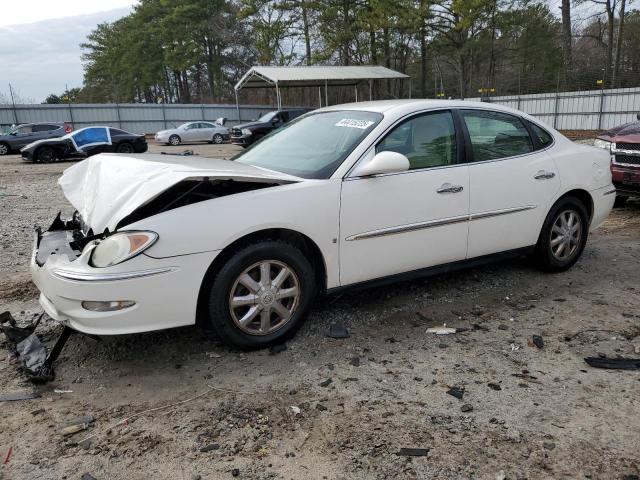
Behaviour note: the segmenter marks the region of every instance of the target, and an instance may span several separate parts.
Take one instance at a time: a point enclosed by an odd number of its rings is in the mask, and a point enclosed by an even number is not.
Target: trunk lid
[[[301,181],[300,178],[228,160],[199,157],[190,157],[149,154],[142,156],[111,154],[101,154],[89,158],[65,170],[58,182],[64,194],[73,207],[78,211],[85,225],[97,234],[107,229],[113,232],[119,221],[181,181],[204,179],[237,180],[245,182],[286,183]]]

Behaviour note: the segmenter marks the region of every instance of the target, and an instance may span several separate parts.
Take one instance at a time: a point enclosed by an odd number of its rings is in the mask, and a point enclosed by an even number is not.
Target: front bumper
[[[61,232],[57,230],[43,233],[36,232],[30,267],[33,281],[40,291],[40,304],[49,316],[80,332],[98,335],[112,335],[136,333],[176,327],[195,323],[198,294],[206,271],[218,252],[209,252],[166,258],[153,258],[143,253],[118,265],[106,268],[94,268],[89,265],[90,252],[86,250],[82,253],[71,245],[67,248],[60,248]],[[115,311],[100,312],[84,309],[82,301],[122,301],[133,301],[136,305]],[[62,230],[62,235],[73,235],[68,231]]]
[[[34,161],[33,152],[34,151],[28,150],[21,150],[21,156],[23,160],[28,161]]]
[[[253,135],[243,135],[241,136],[231,136],[231,143],[237,145],[247,146],[253,143]]]
[[[613,183],[617,191],[618,195],[633,196],[640,196],[640,166],[633,166],[619,165],[613,162],[611,167]]]

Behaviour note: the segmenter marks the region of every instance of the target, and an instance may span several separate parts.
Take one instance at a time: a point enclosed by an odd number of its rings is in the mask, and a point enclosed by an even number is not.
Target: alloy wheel
[[[213,142],[216,144],[221,144],[223,141],[223,139],[221,135],[219,134],[215,134],[213,138]]]
[[[551,230],[550,246],[553,256],[558,260],[565,261],[572,257],[579,248],[582,235],[582,223],[579,214],[573,210],[564,210],[557,215]]]
[[[252,265],[243,271],[238,277],[232,286],[229,298],[229,311],[236,326],[244,332],[253,335],[265,335],[270,334],[281,328],[290,321],[300,301],[300,284],[298,278],[293,269],[281,261],[273,260],[263,260]]]
[[[0,155],[7,155],[9,152],[9,150],[6,144],[0,144]]]

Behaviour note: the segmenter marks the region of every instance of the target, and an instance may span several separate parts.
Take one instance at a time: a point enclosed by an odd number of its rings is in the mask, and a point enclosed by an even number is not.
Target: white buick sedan
[[[509,256],[532,255],[540,268],[555,273],[569,268],[580,258],[590,230],[603,223],[616,199],[609,167],[609,156],[604,150],[572,143],[558,132],[521,112],[491,104],[456,101],[405,100],[340,105],[313,111],[271,134],[231,161],[202,158],[100,154],[68,168],[58,182],[77,212],[66,222],[58,218],[46,232],[37,232],[31,268],[45,312],[75,329],[90,334],[126,334],[200,323],[212,327],[224,341],[242,348],[264,347],[290,337],[304,320],[316,295],[358,285],[423,276]]]

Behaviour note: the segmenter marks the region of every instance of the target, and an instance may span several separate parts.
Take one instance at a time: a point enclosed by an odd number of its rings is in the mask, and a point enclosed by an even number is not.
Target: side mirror
[[[372,159],[356,170],[355,175],[360,176],[369,176],[381,174],[403,172],[409,170],[410,164],[408,159],[405,155],[391,151],[383,151],[376,154]]]
[[[279,123],[280,122],[279,118],[275,117],[271,120],[271,122],[274,126],[275,125]]]
[[[15,136],[19,133],[16,131],[12,131],[14,132],[10,132],[9,135],[14,136]]]

